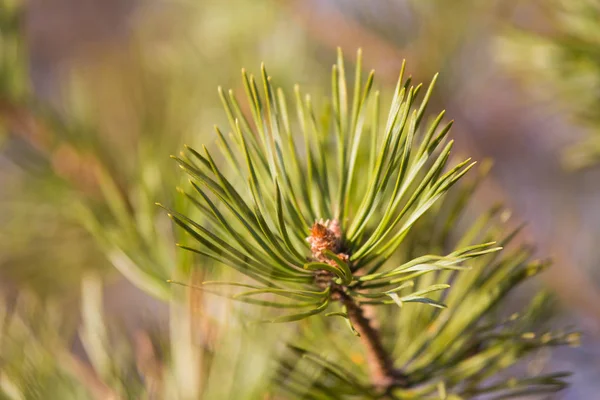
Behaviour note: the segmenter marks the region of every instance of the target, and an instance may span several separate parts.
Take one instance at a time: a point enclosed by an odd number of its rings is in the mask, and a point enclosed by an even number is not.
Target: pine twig
[[[366,317],[362,306],[356,303],[352,297],[340,289],[333,290],[332,299],[337,300],[346,308],[348,317],[354,327],[360,336],[360,340],[365,350],[367,363],[370,373],[372,384],[377,388],[387,392],[392,388],[397,387],[408,387],[408,380],[406,376],[403,372],[395,368],[390,353],[384,348],[379,331],[373,325],[373,321]]]

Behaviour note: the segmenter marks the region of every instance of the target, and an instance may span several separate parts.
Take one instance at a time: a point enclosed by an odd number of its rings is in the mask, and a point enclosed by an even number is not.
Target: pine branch
[[[243,70],[242,76],[250,105],[251,121],[247,121],[234,95],[220,92],[232,133],[226,136],[217,128],[218,137],[229,172],[205,146],[202,153],[188,147],[175,161],[191,176],[192,193],[185,194],[205,217],[202,223],[171,209],[169,216],[201,246],[180,246],[218,263],[227,265],[257,282],[256,286],[240,282],[204,282],[198,289],[257,306],[294,311],[268,317],[267,322],[291,322],[322,314],[342,317],[363,346],[372,392],[369,397],[429,394],[438,387],[440,376],[455,394],[465,389],[459,382],[469,381],[477,389],[484,377],[468,366],[478,361],[492,366],[509,365],[536,346],[568,344],[573,339],[559,334],[554,340],[521,346],[516,340],[523,334],[518,329],[499,339],[476,330],[490,312],[518,283],[542,270],[547,264],[528,261],[530,254],[526,249],[504,257],[498,255],[504,244],[497,247],[494,235],[486,235],[485,224],[476,223],[452,251],[419,252],[407,239],[422,232],[414,226],[436,219],[447,235],[473,189],[467,189],[444,223],[440,207],[446,203],[446,194],[475,165],[469,158],[450,166],[453,141],[446,139],[453,121],[443,124],[443,111],[424,128],[427,105],[436,81],[435,76],[418,104],[423,85],[412,86],[402,67],[385,125],[380,129],[378,94],[372,95],[374,72],[362,83],[361,54],[359,50],[353,91],[348,89],[341,51],[332,72],[331,108],[320,118],[315,114],[310,96],[302,96],[296,87],[297,124],[292,123],[283,90],[275,88],[263,65],[261,69],[262,96],[256,79]],[[377,321],[366,316],[364,306],[401,306],[399,325],[385,321],[386,332],[396,331],[399,340],[415,329],[420,335],[403,339],[409,341],[402,350],[384,348]],[[317,379],[311,387],[288,377],[279,384],[298,396],[307,389],[328,397],[335,393],[365,392],[363,385],[339,381],[337,372],[326,373],[333,380]],[[306,353],[329,372],[337,367],[311,353]],[[422,316],[414,315],[407,303],[421,303],[431,310],[419,309]],[[286,377],[293,370],[291,361],[283,359],[280,366]],[[244,290],[233,294],[219,290],[219,285]],[[336,305],[341,311],[325,312]],[[408,245],[409,257],[402,251]],[[477,265],[477,271],[464,272]],[[301,135],[292,133],[298,127]]]
[[[367,361],[373,386],[385,393],[394,387],[408,387],[408,378],[401,371],[394,368],[394,364],[389,351],[385,349],[381,340],[380,334],[373,324],[365,315],[364,309],[350,296],[341,289],[335,289],[332,294],[332,298],[340,302],[346,310],[347,317],[352,325],[356,330],[359,336],[367,357]]]

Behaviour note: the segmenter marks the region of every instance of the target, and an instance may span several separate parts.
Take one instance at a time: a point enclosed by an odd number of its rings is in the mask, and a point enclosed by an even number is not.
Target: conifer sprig
[[[423,85],[412,86],[402,67],[385,125],[379,125],[378,104],[379,92],[373,92],[374,71],[363,82],[361,56],[359,50],[353,90],[348,89],[342,53],[332,71],[332,105],[320,116],[316,114],[311,97],[295,88],[296,123],[292,122],[283,89],[275,88],[263,65],[259,79],[243,71],[242,76],[250,107],[250,121],[232,92],[219,91],[230,125],[231,134],[225,135],[215,127],[223,158],[229,168],[220,167],[211,151],[205,147],[200,151],[189,148],[174,160],[191,176],[191,191],[185,194],[200,210],[206,221],[199,223],[175,211],[170,212],[171,218],[201,244],[199,248],[183,247],[236,269],[263,285],[234,297],[238,300],[269,305],[282,304],[255,300],[255,296],[267,293],[290,299],[290,306],[309,308],[303,312],[273,319],[277,321],[295,320],[322,312],[328,307],[333,283],[352,296],[381,304],[421,302],[441,308],[445,305],[426,297],[430,293],[445,289],[448,285],[436,285],[414,292],[409,292],[411,279],[435,271],[464,269],[470,259],[500,250],[491,242],[465,247],[446,255],[426,255],[397,266],[390,261],[415,222],[431,208],[474,164],[470,159],[448,166],[453,142],[446,139],[452,122],[442,124],[444,111],[424,128],[425,111],[437,77],[433,79],[421,101],[417,100]],[[364,161],[365,150],[371,144],[377,146],[368,162]],[[320,291],[309,290],[316,283]],[[305,299],[308,289],[311,301]]]
[[[332,95],[322,114],[315,113],[312,99],[295,87],[296,120],[292,119],[284,91],[274,86],[263,65],[260,78],[241,71],[249,105],[249,118],[232,92],[219,91],[230,125],[229,135],[215,127],[220,153],[218,158],[204,146],[201,152],[188,147],[174,160],[191,176],[190,190],[182,191],[203,217],[198,221],[171,209],[168,215],[199,243],[181,247],[233,268],[257,282],[203,282],[199,289],[251,304],[287,310],[282,313],[274,311],[268,322],[290,322],[316,315],[344,318],[353,336],[359,336],[366,362],[359,372],[342,370],[343,362],[335,363],[322,355],[328,353],[338,360],[348,359],[348,350],[333,342],[328,352],[323,341],[329,332],[322,319],[313,319],[305,338],[316,337],[305,346],[290,345],[290,352],[278,360],[280,390],[297,398],[342,398],[349,394],[372,398],[454,398],[466,398],[493,392],[505,396],[564,388],[563,374],[489,384],[487,378],[541,347],[573,343],[577,338],[571,333],[531,333],[525,317],[498,324],[487,316],[515,286],[544,269],[546,263],[532,262],[527,247],[507,254],[498,251],[519,232],[511,232],[497,245],[494,238],[504,237],[493,221],[500,208],[493,208],[473,224],[451,251],[442,251],[448,244],[444,241],[477,185],[462,185],[455,200],[448,201],[445,195],[475,164],[468,159],[452,164],[450,154],[454,143],[447,138],[452,122],[443,123],[444,111],[425,125],[426,110],[437,76],[425,90],[404,77],[403,65],[384,124],[379,123],[379,92],[373,90],[374,71],[363,82],[360,50],[352,90],[348,89],[341,51],[332,72]],[[432,225],[424,248],[413,243],[424,230],[413,230],[416,223]],[[383,342],[390,337],[396,338],[392,349]],[[373,319],[391,314],[384,325]],[[370,379],[366,383],[363,374],[368,371]],[[299,365],[304,365],[310,372],[305,374]]]
[[[403,373],[403,386],[390,389],[391,398],[412,399],[468,399],[486,394],[495,400],[555,392],[566,387],[569,374],[555,372],[526,376],[505,371],[526,357],[535,355],[538,350],[562,345],[578,345],[579,334],[569,331],[552,332],[539,323],[548,296],[539,294],[520,312],[500,317],[500,306],[510,293],[523,282],[544,271],[549,263],[532,260],[532,249],[526,246],[515,247],[514,242],[520,228],[506,232],[504,225],[506,213],[497,205],[467,226],[456,247],[466,247],[471,243],[496,237],[501,245],[513,249],[492,253],[472,259],[470,271],[443,271],[410,280],[416,289],[427,288],[435,282],[452,282],[452,287],[445,293],[436,293],[448,307],[444,309],[409,304],[399,311],[391,307],[377,307],[376,311],[384,339],[393,344],[388,349],[395,368]],[[358,367],[351,334],[330,336],[331,327],[320,320],[303,329],[303,339],[291,345],[279,367],[281,391],[291,397],[325,398],[339,392],[336,398],[345,398],[346,393],[353,393],[360,398],[378,398],[379,394],[365,378],[365,371]],[[420,225],[407,240],[405,259],[412,259],[410,254],[421,242],[427,247],[435,247],[448,242],[448,227],[464,214],[469,204],[464,200],[469,198],[477,186],[481,176],[456,188],[453,194],[436,204],[435,209],[420,221]],[[312,380],[289,368],[296,365],[319,377]],[[362,297],[359,302],[364,307],[371,303]],[[338,317],[340,313],[327,313],[326,316]]]

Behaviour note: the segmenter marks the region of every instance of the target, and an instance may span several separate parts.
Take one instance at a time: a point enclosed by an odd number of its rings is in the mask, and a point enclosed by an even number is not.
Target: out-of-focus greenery
[[[163,5],[165,11],[158,20],[153,10],[140,11],[140,20],[132,37],[117,46],[117,50],[92,55],[71,65],[57,76],[61,81],[51,103],[38,97],[33,89],[27,66],[27,49],[23,34],[25,10],[15,0],[2,3],[1,91],[5,151],[20,168],[11,169],[4,180],[4,185],[11,190],[3,191],[6,219],[3,246],[11,251],[3,252],[5,269],[13,278],[31,285],[38,281],[37,290],[45,292],[77,281],[77,271],[87,268],[102,268],[111,263],[137,285],[162,298],[168,297],[169,289],[164,280],[174,277],[174,270],[190,270],[189,261],[179,260],[172,245],[173,237],[168,220],[154,204],[157,200],[174,206],[172,187],[180,178],[168,157],[179,149],[184,142],[193,143],[203,136],[210,138],[210,124],[219,119],[215,111],[215,82],[227,83],[239,66],[235,54],[249,54],[248,60],[257,61],[260,55],[258,39],[240,33],[251,30],[257,33],[270,28],[271,12],[265,3],[260,23],[242,10],[249,5],[238,1],[236,21],[224,25],[216,22],[230,17],[228,9],[214,3],[174,2]],[[58,251],[58,245],[69,246],[73,250],[41,256],[44,245]],[[32,265],[30,246],[39,241],[43,242]],[[46,225],[28,223],[33,217],[55,223]],[[53,283],[43,279],[38,271],[49,271],[46,275]],[[64,274],[56,274],[56,263],[61,264]],[[93,237],[77,231],[82,225]]]
[[[227,398],[256,399],[269,392],[270,377],[274,374],[273,360],[282,349],[282,330],[276,338],[273,331],[265,331],[256,326],[245,326],[237,323],[236,311],[221,302],[220,316],[216,317],[201,313],[189,302],[174,305],[170,316],[171,332],[170,338],[159,328],[140,328],[132,336],[121,330],[118,322],[105,316],[102,304],[102,282],[96,275],[87,275],[82,281],[82,318],[62,312],[62,304],[47,299],[43,303],[30,292],[23,292],[10,303],[2,303],[0,309],[2,335],[0,337],[0,358],[2,362],[0,378],[0,395],[2,399],[123,399],[195,399],[199,398],[216,399]],[[192,321],[196,329],[190,338],[190,327],[184,320]]]
[[[255,58],[256,40],[239,31],[267,29],[268,15],[256,22],[249,13],[240,12],[237,23],[210,28],[206,23],[230,17],[228,9],[211,3],[174,2],[168,5],[159,22],[141,12],[135,32],[114,51],[92,54],[73,63],[54,78],[61,79],[50,101],[37,95],[31,82],[23,19],[27,14],[20,1],[1,2],[0,51],[1,69],[0,116],[3,138],[2,208],[2,274],[7,298],[5,329],[1,335],[3,395],[9,398],[199,398],[256,398],[269,380],[270,372],[264,368],[277,341],[268,334],[235,323],[235,311],[227,312],[225,302],[186,301],[187,296],[179,291],[172,293],[167,278],[189,279],[196,261],[173,246],[178,236],[165,214],[155,205],[156,200],[180,208],[174,188],[180,177],[169,157],[187,140],[199,140],[200,122],[213,119],[215,96],[207,96],[207,86],[215,94],[215,76],[229,76],[238,50],[243,48]],[[138,287],[165,302],[170,311],[168,320],[149,319],[148,326],[159,323],[168,327],[157,332],[151,346],[156,352],[155,368],[140,358],[131,332],[120,336],[115,319],[105,322],[101,312],[100,283],[83,277],[92,272],[107,275],[108,283],[118,278],[117,271]],[[80,360],[72,361],[72,350],[77,354],[79,336],[85,348]],[[77,327],[78,298],[82,298],[83,326]],[[210,277],[210,268],[202,268],[202,276]],[[17,292],[17,308],[9,305]],[[218,42],[200,46],[210,38]],[[238,2],[239,12],[248,5]],[[78,288],[83,278],[82,297]],[[140,323],[143,336],[146,324]],[[210,68],[215,74],[202,73]]]
[[[515,75],[519,79],[534,93],[569,113],[585,126],[590,135],[565,153],[566,166],[578,168],[589,165],[600,160],[600,94],[600,4],[594,0],[553,0],[545,2],[538,2],[537,6],[543,12],[536,30],[513,27],[498,42],[499,57]]]

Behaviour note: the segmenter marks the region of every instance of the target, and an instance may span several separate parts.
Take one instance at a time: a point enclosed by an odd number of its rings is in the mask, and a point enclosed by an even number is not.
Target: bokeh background
[[[510,207],[515,224],[527,221],[523,240],[535,243],[539,255],[552,257],[555,265],[534,284],[522,289],[523,296],[544,286],[553,296],[551,322],[557,326],[576,325],[584,332],[582,346],[549,352],[545,361],[558,369],[574,371],[571,387],[552,398],[593,399],[600,388],[600,166],[594,158],[600,109],[595,101],[599,87],[600,9],[594,1],[490,0],[378,0],[374,1],[334,0],[193,0],[2,0],[2,71],[22,71],[24,76],[3,75],[0,107],[5,123],[0,152],[0,308],[3,315],[21,315],[3,337],[3,361],[9,365],[0,377],[0,388],[18,398],[60,398],[38,396],[49,385],[59,394],[73,398],[118,398],[114,386],[133,394],[137,385],[170,385],[173,398],[197,398],[199,388],[209,386],[207,398],[226,398],[253,378],[247,372],[250,364],[257,375],[267,362],[270,349],[249,358],[242,355],[253,339],[236,340],[236,327],[224,328],[204,320],[228,321],[228,306],[215,304],[208,313],[194,311],[202,301],[196,292],[185,306],[167,301],[165,280],[189,272],[191,262],[173,248],[175,234],[154,201],[172,204],[182,175],[168,158],[186,144],[214,143],[213,123],[225,123],[216,86],[242,93],[240,67],[257,72],[263,60],[280,85],[289,88],[297,82],[316,98],[325,94],[337,46],[342,48],[351,65],[357,47],[363,49],[365,66],[376,70],[381,89],[394,85],[403,58],[416,81],[428,81],[435,72],[441,71],[432,109],[445,109],[456,122],[453,132],[460,152],[478,159],[492,158],[495,162],[489,179],[477,196],[473,214],[500,201]],[[218,374],[233,375],[227,361],[210,368],[206,382],[199,382],[191,361],[213,357],[214,348],[238,358],[230,386],[219,384]],[[150,380],[164,351],[173,355],[169,382]],[[197,349],[198,337],[188,334],[190,324],[196,326],[207,349]],[[255,399],[261,388],[257,383],[243,398]],[[86,383],[87,390],[73,389],[73,376]],[[18,394],[22,379],[29,381],[31,392]],[[105,329],[106,320],[118,328],[118,335]],[[68,350],[59,356],[47,350],[62,347]],[[170,331],[170,344],[160,342]],[[145,370],[143,381],[133,371]]]

